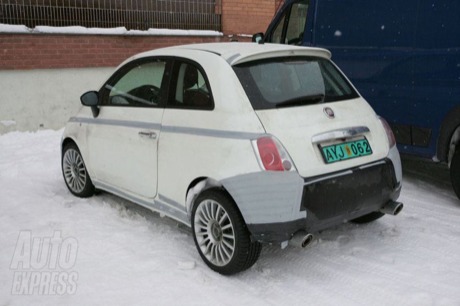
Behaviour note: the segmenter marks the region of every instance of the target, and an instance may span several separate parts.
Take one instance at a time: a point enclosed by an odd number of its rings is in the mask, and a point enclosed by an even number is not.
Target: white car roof
[[[293,56],[314,56],[329,59],[331,58],[331,54],[328,50],[319,48],[303,47],[279,44],[267,44],[230,42],[228,43],[210,43],[183,45],[157,49],[139,54],[130,59],[152,56],[175,56],[175,51],[182,50],[180,51],[189,50],[200,51],[212,53],[220,56],[231,65],[234,65],[250,61],[274,57]]]

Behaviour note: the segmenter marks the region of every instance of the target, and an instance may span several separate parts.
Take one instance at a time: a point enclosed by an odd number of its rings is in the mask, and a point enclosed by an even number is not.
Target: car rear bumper
[[[298,231],[314,232],[340,224],[379,210],[390,201],[395,201],[399,196],[401,188],[395,169],[401,165],[394,165],[392,159],[388,158],[376,162],[347,170],[316,177],[306,178],[303,185],[301,200],[298,204],[297,208],[300,213],[305,212],[307,217],[281,222],[253,223],[247,224],[253,240],[266,243],[277,243],[289,240]]]
[[[393,163],[389,158],[382,161],[352,169],[344,173],[336,173],[337,176],[327,177],[321,180],[311,179],[306,180],[304,190],[301,207],[307,211],[306,230],[310,232],[318,231],[359,217],[378,210],[384,206],[387,202],[397,200],[401,190],[401,185],[396,179]]]

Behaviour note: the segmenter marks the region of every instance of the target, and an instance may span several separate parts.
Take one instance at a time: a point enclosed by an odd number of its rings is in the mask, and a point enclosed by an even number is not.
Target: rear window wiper
[[[315,94],[317,95],[304,96],[298,97],[278,103],[274,106],[277,108],[306,105],[311,104],[321,103],[324,101],[325,95],[323,94]]]

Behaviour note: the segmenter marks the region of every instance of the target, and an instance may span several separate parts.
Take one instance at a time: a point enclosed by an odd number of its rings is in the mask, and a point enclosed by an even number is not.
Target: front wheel
[[[89,197],[93,195],[95,191],[95,188],[91,180],[80,152],[77,146],[73,143],[69,143],[64,146],[62,154],[62,158],[61,163],[63,176],[66,184],[70,192],[75,195],[79,197]]]
[[[460,199],[460,145],[457,145],[456,149],[452,158],[450,169],[451,183],[452,181],[453,188],[458,198]]]
[[[260,254],[261,246],[260,242],[251,242],[249,233],[245,223],[233,200],[223,190],[215,188],[205,191],[196,199],[192,214],[192,230],[196,246],[199,253],[204,262],[213,270],[224,275],[229,275],[237,273],[250,268],[257,260]]]

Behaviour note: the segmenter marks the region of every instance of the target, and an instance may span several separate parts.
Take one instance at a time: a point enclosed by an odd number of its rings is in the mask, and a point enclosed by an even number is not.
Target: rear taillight
[[[385,130],[389,143],[389,147],[391,148],[395,146],[396,144],[395,136],[394,135],[392,131],[390,126],[389,125],[386,120],[381,117],[379,117],[380,120]]]
[[[264,136],[253,141],[253,145],[257,155],[259,162],[264,169],[268,171],[289,171],[294,169],[293,164],[289,156],[286,151],[283,147],[274,137],[270,136]]]
[[[284,166],[283,168],[281,157],[278,150],[276,145],[272,138],[268,137],[265,137],[257,139],[257,146],[262,164],[266,170],[275,171],[284,171]]]

